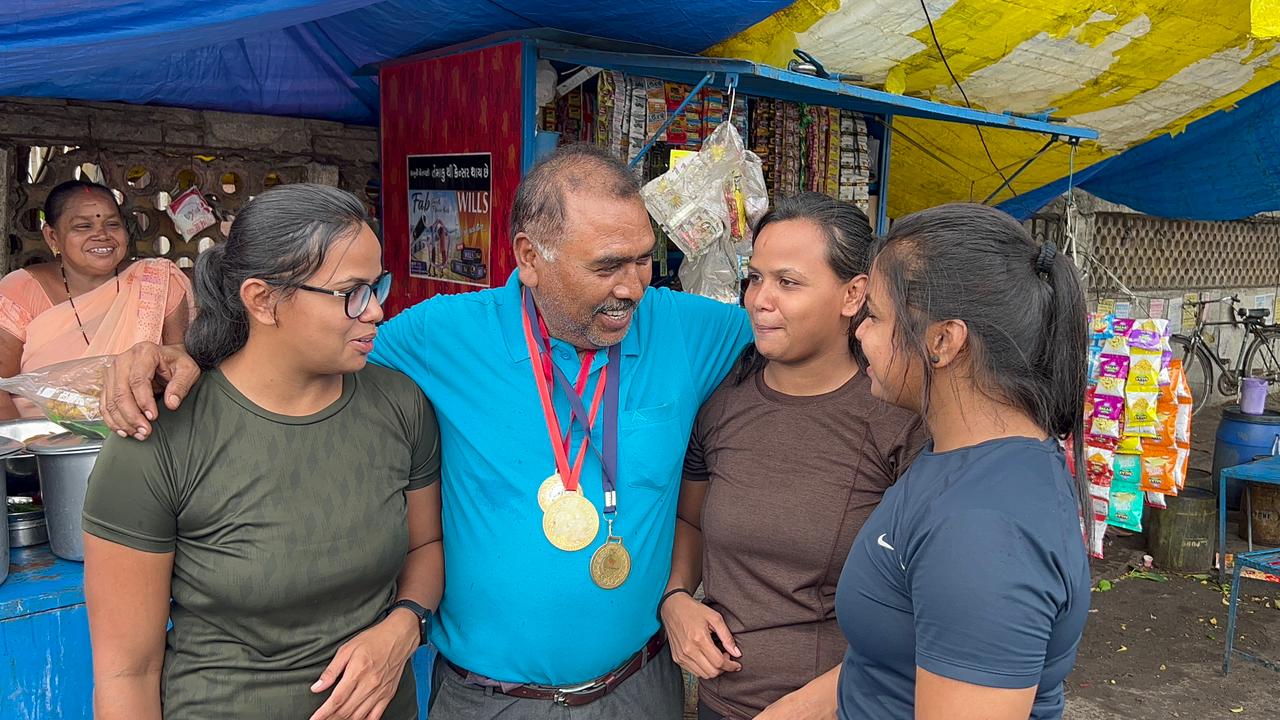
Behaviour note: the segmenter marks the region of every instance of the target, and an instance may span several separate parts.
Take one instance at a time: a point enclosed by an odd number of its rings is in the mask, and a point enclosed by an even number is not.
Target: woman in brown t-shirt
[[[736,369],[701,409],[690,442],[680,496],[671,577],[659,608],[676,662],[700,679],[700,718],[835,718],[838,672],[846,645],[835,618],[834,595],[842,565],[859,528],[926,439],[918,417],[874,398],[859,365],[860,353],[852,334],[862,310],[873,237],[867,218],[856,206],[812,192],[781,200],[758,224],[745,301],[756,337]],[[705,590],[703,604],[692,597],[700,582]]]

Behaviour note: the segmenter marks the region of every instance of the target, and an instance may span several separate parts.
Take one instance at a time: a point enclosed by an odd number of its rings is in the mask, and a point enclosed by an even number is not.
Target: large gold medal
[[[566,492],[550,504],[543,517],[543,528],[545,536],[555,547],[568,552],[574,552],[589,546],[598,534],[600,522],[598,513],[594,505],[581,494]]]
[[[544,481],[539,488],[537,494],[538,505],[545,514],[554,502],[564,495],[570,492],[565,488],[560,474],[558,472],[553,474]],[[573,493],[581,495],[582,491],[580,487]]]
[[[631,567],[631,559],[629,553],[623,545],[620,537],[610,536],[602,546],[593,554],[590,564],[590,573],[594,582],[603,589],[610,590],[621,586],[628,578]]]

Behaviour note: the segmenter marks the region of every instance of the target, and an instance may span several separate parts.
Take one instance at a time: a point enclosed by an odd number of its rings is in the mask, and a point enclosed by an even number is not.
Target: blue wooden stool
[[[1223,665],[1223,673],[1228,674],[1233,652],[1249,660],[1263,665],[1273,670],[1280,671],[1280,664],[1258,657],[1234,648],[1236,618],[1239,596],[1239,589],[1242,569],[1246,567],[1273,575],[1280,575],[1280,549],[1270,549],[1239,554],[1236,558],[1230,594],[1228,623],[1227,624],[1226,650]]]

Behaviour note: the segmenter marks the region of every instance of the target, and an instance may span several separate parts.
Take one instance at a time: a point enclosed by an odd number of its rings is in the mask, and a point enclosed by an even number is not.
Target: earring
[[[929,358],[930,363],[935,365],[940,362],[940,357],[936,355],[931,355]]]

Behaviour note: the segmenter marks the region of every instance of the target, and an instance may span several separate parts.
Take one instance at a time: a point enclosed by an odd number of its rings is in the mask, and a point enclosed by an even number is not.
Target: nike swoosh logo
[[[888,550],[897,553],[894,547],[886,542],[886,534],[882,533],[877,539],[877,544],[882,547]],[[899,562],[900,568],[905,571],[907,569],[900,559]]]

